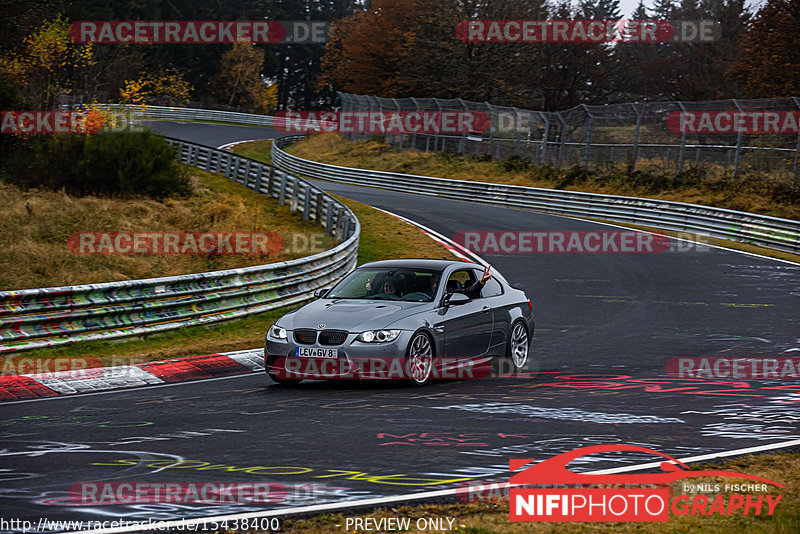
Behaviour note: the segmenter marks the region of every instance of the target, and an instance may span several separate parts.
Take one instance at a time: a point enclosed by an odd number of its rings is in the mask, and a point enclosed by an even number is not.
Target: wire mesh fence
[[[339,92],[343,112],[377,112],[388,115],[395,112],[469,111],[488,115],[491,119],[489,127],[480,131],[463,130],[459,135],[409,131],[383,134],[388,143],[397,148],[451,152],[501,158],[520,157],[537,163],[563,167],[580,166],[585,169],[607,163],[625,163],[630,171],[657,168],[673,171],[678,178],[685,172],[699,165],[714,166],[736,177],[745,172],[761,172],[776,180],[797,186],[800,149],[800,98],[744,99],[689,102],[648,102],[605,105],[581,105],[561,112],[543,112],[454,99],[412,98],[385,98]],[[351,132],[344,134],[351,139],[369,137],[375,133]]]

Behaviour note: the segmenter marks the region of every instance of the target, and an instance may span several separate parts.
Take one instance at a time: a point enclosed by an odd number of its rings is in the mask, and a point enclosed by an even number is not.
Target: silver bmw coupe
[[[420,259],[400,259],[374,262],[362,265],[333,287],[315,291],[316,300],[283,316],[269,328],[265,342],[265,371],[273,381],[280,384],[296,384],[305,379],[401,379],[419,387],[434,379],[460,379],[486,376],[479,371],[486,362],[502,360],[510,369],[524,369],[529,359],[530,346],[534,331],[533,303],[521,290],[515,289],[498,273],[464,261]]]

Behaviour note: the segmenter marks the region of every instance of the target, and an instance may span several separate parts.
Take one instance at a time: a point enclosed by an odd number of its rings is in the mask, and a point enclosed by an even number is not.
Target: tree
[[[420,20],[418,16],[424,8],[424,0],[374,0],[369,10],[361,11],[334,23],[322,65],[322,74],[318,86],[330,85],[351,93],[372,94],[388,97],[405,96],[413,87],[405,73],[412,67],[411,50],[419,31]]]
[[[796,0],[769,0],[755,15],[750,28],[741,44],[742,52],[728,73],[728,79],[741,83],[747,96],[759,98],[786,96],[794,96],[800,93],[800,30],[800,3]]]
[[[214,87],[217,97],[228,106],[236,105],[248,108],[253,108],[253,90],[259,85],[263,85],[261,78],[261,68],[264,63],[264,51],[248,43],[235,43],[232,48],[223,54],[219,73],[214,79]]]
[[[619,20],[623,17],[620,12],[620,7],[619,0],[584,0],[581,4],[584,13],[593,19],[608,20]]]
[[[697,3],[693,0],[684,0],[676,12],[676,18],[682,20],[696,20],[701,19],[718,21],[721,27],[721,36],[713,42],[699,42],[677,43],[672,45],[673,56],[669,64],[671,95],[673,99],[698,101],[703,100],[721,99],[739,96],[736,86],[725,79],[725,73],[729,71],[741,53],[741,43],[747,35],[749,22],[751,16],[744,6],[745,0],[707,0]]]
[[[71,42],[68,33],[69,26],[66,20],[59,17],[42,25],[22,41],[21,50],[8,52],[0,57],[0,73],[19,87],[23,98],[39,109],[49,109],[54,105],[56,95],[62,92],[68,92],[85,88],[86,76],[89,68],[94,64],[92,44],[75,44]]]
[[[138,80],[126,81],[125,88],[121,90],[121,96],[124,101],[134,104],[169,105],[186,105],[193,89],[184,78],[183,73],[174,68],[168,68],[153,72],[144,72],[139,75]]]
[[[543,1],[521,2],[514,0],[498,0],[491,2],[478,0],[374,0],[370,9],[336,22],[323,61],[323,74],[319,83],[352,93],[373,94],[385,97],[434,96],[442,98],[460,98],[504,104],[526,104],[534,93],[532,83],[533,59],[541,52],[537,46],[520,43],[493,43],[463,42],[456,37],[456,27],[461,21],[473,19],[483,20],[538,19],[547,18]]]
[[[613,53],[613,49],[608,43],[570,43],[554,43],[542,45],[539,57],[533,64],[531,86],[536,88],[544,102],[543,107],[547,110],[562,110],[583,103],[605,103],[613,90],[611,83],[612,74],[618,69]],[[558,20],[583,19],[594,18],[591,14],[595,9],[594,4],[586,3],[576,11],[568,0],[564,0],[550,8],[550,18]]]
[[[267,49],[264,73],[265,77],[277,84],[277,109],[315,109],[332,107],[338,99],[332,85],[318,82],[327,45],[322,43],[316,44],[301,44],[274,44]],[[349,16],[356,12],[369,8],[369,2],[364,0],[276,0],[271,17],[277,20],[308,20],[332,22]]]

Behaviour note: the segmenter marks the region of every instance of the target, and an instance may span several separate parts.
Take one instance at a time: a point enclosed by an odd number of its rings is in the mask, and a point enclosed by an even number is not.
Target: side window
[[[460,270],[454,272],[449,276],[446,287],[446,292],[462,291],[470,287],[475,282],[475,278],[470,270]]]
[[[488,280],[481,292],[481,297],[491,297],[501,295],[503,294],[502,285],[493,278]]]

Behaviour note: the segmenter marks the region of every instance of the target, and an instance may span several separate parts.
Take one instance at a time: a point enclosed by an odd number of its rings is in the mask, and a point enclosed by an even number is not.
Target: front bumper
[[[292,331],[287,331],[287,340],[280,340],[267,336],[265,343],[265,367],[267,371],[286,379],[308,378],[313,379],[404,379],[402,370],[406,354],[406,348],[414,332],[402,330],[396,339],[390,342],[376,343],[366,343],[355,340],[360,333],[349,333],[344,343],[334,346],[315,344],[299,344],[294,339]],[[335,358],[295,357],[297,347],[312,348],[336,348],[339,355]]]
[[[413,378],[417,371],[412,363],[406,357],[406,349],[414,333],[410,331],[401,331],[400,335],[392,342],[382,343],[365,343],[354,341],[358,334],[349,334],[345,342],[337,347],[338,358],[297,357],[294,350],[298,347],[332,348],[318,345],[306,345],[296,344],[290,332],[287,340],[276,340],[268,337],[265,344],[265,369],[267,373],[284,380],[312,379],[335,380],[349,379],[382,380],[408,380]],[[491,363],[486,357],[445,358],[433,357],[430,380],[459,380],[485,378],[491,373]]]

